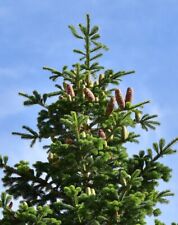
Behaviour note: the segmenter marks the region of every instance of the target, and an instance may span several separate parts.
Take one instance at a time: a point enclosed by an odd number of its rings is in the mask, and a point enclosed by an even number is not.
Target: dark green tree
[[[13,132],[22,138],[31,140],[31,147],[39,140],[50,139],[50,144],[43,146],[47,154],[46,162],[38,161],[31,168],[27,161],[21,161],[13,166],[8,165],[8,156],[0,156],[0,166],[3,170],[4,176],[2,180],[6,191],[1,194],[0,206],[2,210],[2,216],[0,224],[5,225],[72,225],[146,225],[145,217],[149,215],[158,216],[161,212],[156,203],[168,203],[167,197],[174,195],[168,190],[159,191],[157,188],[161,180],[168,182],[171,176],[171,169],[160,162],[160,158],[176,153],[172,146],[178,141],[178,137],[167,144],[163,138],[146,150],[129,156],[126,147],[127,143],[138,143],[140,135],[134,132],[137,125],[144,130],[155,129],[159,123],[155,120],[157,115],[144,114],[143,108],[149,101],[133,104],[133,89],[129,87],[124,97],[119,87],[122,78],[126,75],[134,73],[134,71],[123,71],[115,72],[111,69],[105,70],[97,61],[107,47],[98,41],[100,37],[97,26],[90,26],[90,17],[86,15],[86,25],[79,24],[78,31],[73,26],[69,26],[73,35],[84,43],[84,47],[80,50],[74,48],[74,52],[80,55],[80,62],[73,65],[70,70],[66,65],[61,71],[46,67],[42,68],[51,73],[50,79],[55,82],[56,91],[50,93],[40,94],[35,90],[31,95],[18,93],[25,98],[24,105],[29,106],[37,104],[41,106],[37,119],[37,127],[36,131],[27,126],[23,126],[24,132]],[[21,197],[18,209],[14,209],[13,201]],[[155,220],[155,225],[164,225],[159,220]]]

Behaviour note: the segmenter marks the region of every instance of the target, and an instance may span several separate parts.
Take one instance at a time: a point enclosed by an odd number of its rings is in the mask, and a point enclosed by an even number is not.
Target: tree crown
[[[3,183],[6,188],[6,193],[2,193],[0,205],[3,210],[3,217],[0,221],[2,225],[19,224],[27,224],[32,225],[36,224],[89,225],[113,225],[117,224],[124,225],[145,225],[145,216],[150,215],[158,216],[161,212],[156,203],[168,203],[167,197],[173,195],[169,190],[157,191],[160,180],[168,182],[171,176],[171,169],[159,161],[160,158],[174,153],[173,145],[178,141],[177,137],[167,144],[162,138],[145,151],[141,151],[131,156],[127,154],[126,143],[139,143],[139,135],[133,131],[139,124],[143,130],[155,129],[159,122],[155,120],[157,115],[144,114],[143,108],[149,101],[133,104],[133,89],[128,87],[124,96],[118,87],[123,77],[135,71],[123,71],[115,72],[111,69],[106,69],[97,62],[98,58],[102,56],[102,50],[108,50],[106,46],[99,41],[100,36],[98,26],[90,26],[90,15],[86,15],[86,25],[79,24],[79,31],[73,26],[69,26],[73,36],[84,43],[83,49],[74,49],[74,52],[80,55],[80,60],[69,69],[66,65],[61,71],[47,67],[42,68],[51,73],[50,80],[55,82],[56,91],[42,94],[35,90],[31,95],[24,93],[18,93],[25,98],[24,106],[39,105],[43,108],[38,113],[36,131],[27,126],[23,126],[24,132],[13,132],[13,134],[18,135],[23,139],[31,140],[31,148],[37,140],[47,139],[51,140],[51,144],[43,146],[47,153],[47,158],[46,162],[38,161],[30,168],[28,161],[21,161],[13,166],[8,165],[8,156],[0,156],[0,166],[4,172]],[[13,209],[13,203],[12,196],[15,200],[21,196],[22,200],[17,210]],[[155,220],[156,225],[163,225],[159,220]],[[51,97],[54,101],[48,101]]]

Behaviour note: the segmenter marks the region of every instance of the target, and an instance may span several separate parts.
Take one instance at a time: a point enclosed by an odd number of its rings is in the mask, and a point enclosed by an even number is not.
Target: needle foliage
[[[146,216],[159,216],[161,212],[157,203],[168,203],[168,197],[173,195],[170,190],[158,190],[159,181],[168,182],[171,176],[171,168],[160,162],[161,158],[176,153],[172,146],[178,141],[177,137],[167,144],[163,138],[154,143],[147,150],[136,151],[134,155],[129,155],[126,143],[132,143],[136,149],[135,143],[139,143],[139,136],[136,132],[136,127],[139,126],[148,133],[150,129],[155,129],[158,124],[157,115],[150,115],[143,112],[144,107],[149,101],[133,103],[133,89],[129,87],[125,90],[120,90],[120,83],[125,76],[134,73],[134,71],[114,71],[110,69],[106,69],[97,62],[107,47],[100,42],[99,26],[90,26],[90,16],[86,15],[86,25],[79,24],[77,30],[73,25],[69,26],[74,37],[83,43],[83,48],[73,50],[79,57],[79,61],[70,68],[64,66],[61,71],[47,67],[42,68],[50,74],[50,80],[56,84],[54,92],[42,94],[35,90],[32,94],[18,93],[23,97],[25,106],[39,105],[42,109],[38,112],[36,131],[27,126],[23,126],[23,132],[13,132],[13,134],[18,135],[23,139],[28,139],[32,148],[36,141],[49,140],[49,145],[44,146],[47,156],[46,161],[36,161],[31,167],[28,161],[21,161],[13,166],[9,165],[7,156],[0,156],[0,166],[4,173],[2,181],[6,191],[1,194],[0,205],[2,209],[2,216],[0,224],[5,225],[94,225],[146,225]],[[14,199],[22,198],[17,209],[13,206]],[[164,225],[157,218],[154,225]]]

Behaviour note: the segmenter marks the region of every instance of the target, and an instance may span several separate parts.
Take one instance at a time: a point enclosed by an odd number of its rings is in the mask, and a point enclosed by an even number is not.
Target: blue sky
[[[159,119],[161,126],[155,131],[147,133],[142,131],[141,144],[133,147],[136,151],[150,147],[153,141],[157,141],[161,137],[165,137],[168,142],[178,135],[177,117],[178,113],[177,87],[178,81],[177,69],[178,41],[178,28],[177,24],[178,18],[178,0],[92,0],[88,1],[80,0],[75,1],[69,0],[35,0],[17,1],[8,0],[4,1],[0,1],[0,100],[1,104],[0,115],[0,154],[9,154],[11,163],[14,163],[21,159],[26,159],[32,162],[36,160],[43,160],[45,156],[40,144],[38,144],[32,149],[29,148],[29,143],[11,135],[11,131],[20,131],[21,125],[25,124],[34,127],[37,113],[39,109],[38,107],[26,108],[22,106],[22,98],[17,95],[18,91],[30,92],[36,89],[42,92],[47,92],[53,90],[53,86],[52,82],[48,81],[48,73],[42,70],[43,65],[56,68],[60,70],[63,65],[70,65],[78,61],[77,56],[72,53],[72,49],[81,44],[72,37],[67,27],[70,23],[75,25],[85,21],[85,14],[89,13],[92,19],[92,23],[99,25],[102,37],[102,41],[111,49],[106,53],[100,62],[107,68],[112,68],[116,71],[121,70],[136,70],[136,74],[126,77],[120,86],[123,91],[129,86],[133,87],[135,91],[135,102],[151,99],[151,103],[145,107],[145,112],[153,113],[159,114]],[[173,177],[169,184],[164,184],[159,188],[170,188],[177,195],[169,200],[172,202],[169,205],[162,207],[163,211],[161,218],[168,224],[172,221],[178,221],[177,207],[178,199],[178,186],[176,182],[178,179],[178,154],[165,159],[164,162],[173,168]],[[147,223],[152,224],[149,218]]]

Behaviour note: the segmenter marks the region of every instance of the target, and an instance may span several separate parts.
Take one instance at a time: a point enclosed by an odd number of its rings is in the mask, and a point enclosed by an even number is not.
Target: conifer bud
[[[51,162],[54,158],[54,154],[50,152],[48,155],[48,157],[47,157],[49,162]]]
[[[96,195],[95,189],[93,188],[91,188],[91,195]]]
[[[132,103],[130,102],[132,102],[133,94],[133,89],[129,87],[128,86],[125,98],[125,103],[128,102]]]
[[[76,96],[75,95],[72,85],[68,84],[66,84],[66,88],[65,89],[67,94],[71,96],[72,97]]]
[[[100,74],[99,77],[99,82],[100,84],[103,79],[104,79],[105,75],[104,74]]]
[[[88,85],[89,84],[91,80],[90,79],[90,73],[87,73],[86,77],[86,81]]]
[[[53,162],[55,162],[59,160],[59,156],[55,153],[49,152],[48,157],[47,156],[48,161],[52,163]]]
[[[23,202],[23,206],[27,208],[28,206],[27,202]]]
[[[89,187],[86,188],[86,193],[89,195],[93,194],[91,192],[91,188]]]
[[[110,100],[108,103],[106,110],[106,115],[110,115],[112,112],[114,108],[115,100],[114,96],[113,98],[112,96]]]
[[[72,99],[71,95],[68,95],[67,97],[68,101],[72,101]]]
[[[96,102],[99,102],[99,98],[97,97],[95,98]]]
[[[117,210],[115,213],[115,218],[117,222],[119,222],[120,216]]]
[[[99,134],[99,137],[103,138],[101,139],[106,139],[106,135],[104,131],[102,130],[104,129],[99,129],[98,136]]]
[[[62,96],[59,96],[59,100],[64,100],[65,99],[64,96],[60,95]]]
[[[108,145],[107,146],[107,141],[105,140],[103,144],[103,147],[107,147]]]
[[[69,144],[69,145],[73,144],[73,140],[70,138],[66,138],[65,140],[65,144]]]
[[[121,136],[123,141],[124,141],[128,138],[129,134],[129,133],[126,127],[124,126],[122,126],[122,130],[121,133],[122,131]]]
[[[114,139],[114,135],[112,135],[109,137],[109,141],[112,141]]]
[[[86,132],[82,131],[84,132],[81,132],[81,136],[82,138],[86,138]]]
[[[87,88],[84,88],[84,92],[85,96],[88,100],[92,102],[93,101],[95,101],[95,97],[91,90]]]
[[[90,81],[88,85],[90,86],[88,87],[93,87],[94,85],[92,81]]]
[[[115,97],[118,105],[121,109],[122,111],[125,107],[125,101],[124,100],[121,92],[120,89],[116,89],[115,92]]]
[[[66,89],[66,85],[68,85],[64,82],[63,83],[63,87],[65,91]]]
[[[103,90],[101,93],[101,98],[106,98],[106,94]]]
[[[96,80],[94,83],[94,86],[98,86],[99,84],[98,80],[97,82]]]

